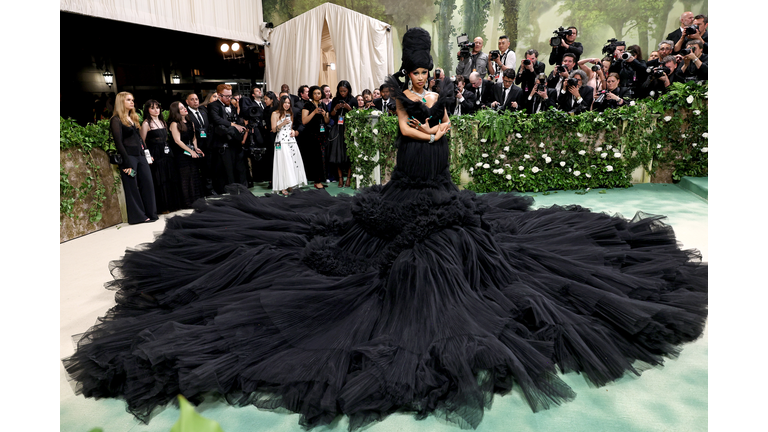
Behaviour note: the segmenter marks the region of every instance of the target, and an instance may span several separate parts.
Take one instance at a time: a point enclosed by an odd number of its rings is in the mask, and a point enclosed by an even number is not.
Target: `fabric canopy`
[[[156,27],[263,45],[260,28],[263,22],[262,2],[258,0],[136,0],[128,1],[100,0],[60,0],[60,10],[68,12]]]
[[[317,82],[323,67],[323,58],[328,58],[322,44],[324,22],[327,25],[336,60],[336,74],[339,80],[346,80],[350,82],[354,94],[359,94],[366,88],[373,90],[382,84],[386,76],[395,70],[391,25],[343,7],[330,3],[325,3],[274,28],[269,39],[270,44],[266,49],[266,62],[265,79],[268,89],[278,92],[282,84],[288,84],[294,94],[300,85],[329,84],[335,93],[337,82]]]

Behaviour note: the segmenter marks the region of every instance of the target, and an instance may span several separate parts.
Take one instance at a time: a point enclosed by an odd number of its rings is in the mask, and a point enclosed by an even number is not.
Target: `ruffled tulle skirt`
[[[289,409],[300,414],[303,426],[325,425],[340,415],[348,415],[352,430],[400,409],[422,416],[432,413],[464,427],[477,427],[494,393],[507,393],[516,385],[533,410],[546,409],[576,396],[557,374],[576,371],[598,387],[635,370],[635,360],[657,365],[680,351],[679,345],[701,336],[707,315],[707,269],[696,250],[679,250],[672,230],[661,217],[638,213],[632,220],[591,212],[577,205],[531,210],[532,199],[511,194],[478,194],[457,190],[444,175],[440,180],[414,180],[396,171],[390,184],[364,189],[355,196],[330,197],[324,190],[300,191],[286,198],[273,195],[257,198],[244,189],[220,199],[197,202],[194,214],[169,218],[165,231],[153,243],[140,246],[112,265],[117,305],[80,340],[76,353],[63,361],[78,390],[88,397],[122,397],[134,415],[146,421],[154,407],[166,404],[179,394],[197,402],[210,393],[223,395],[230,404]]]

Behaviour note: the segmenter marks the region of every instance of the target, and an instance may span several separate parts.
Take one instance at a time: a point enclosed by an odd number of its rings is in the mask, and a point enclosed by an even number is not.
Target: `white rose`
[[[701,136],[706,139],[707,137],[708,139],[708,134],[706,131],[704,134],[703,132]]]
[[[525,168],[524,166],[520,166],[518,167],[519,171],[523,171]]]
[[[511,165],[509,164],[504,164],[505,167],[507,167],[511,168]]]
[[[359,145],[355,140],[354,144],[357,148]]]
[[[543,154],[542,157],[544,159],[546,159],[548,156],[548,154]]]
[[[615,158],[619,158],[621,157],[621,153],[620,152],[616,152],[615,154],[614,152],[614,156]]]
[[[366,155],[364,158],[364,161],[368,161],[368,157]]]
[[[613,171],[613,167],[611,165],[607,165],[606,167],[606,171],[610,172]]]
[[[500,168],[500,169],[497,170],[497,174],[501,175],[502,174],[504,173],[504,170]]]
[[[473,172],[474,170],[474,169],[472,166],[469,170],[469,172]]]
[[[520,133],[516,133],[515,136],[517,136],[515,137],[519,139],[523,137],[522,136]]]
[[[483,143],[487,142],[487,139],[484,138],[479,140],[481,141],[479,142]]]
[[[361,167],[356,167],[356,171],[359,172],[361,171]]]
[[[607,145],[606,148],[607,150],[611,150],[613,148],[612,145]]]
[[[562,150],[560,153],[563,155],[564,155],[568,152],[566,150]]]
[[[694,99],[693,95],[689,95],[686,99],[686,101],[690,104],[692,104],[694,100]]]
[[[378,129],[373,129],[373,131],[371,131],[375,134],[378,134]]]
[[[585,175],[587,178],[591,178],[591,174],[587,173],[585,173]]]
[[[486,153],[484,153],[481,155],[483,158],[487,158],[489,155]]]
[[[497,166],[500,162],[498,160],[494,160],[494,164],[497,164]]]
[[[633,100],[631,101],[630,101],[629,105],[631,106],[635,106],[636,104],[637,103]]]
[[[681,138],[684,138],[682,139],[686,138],[686,135],[685,134],[681,134]]]
[[[487,164],[483,164],[482,167],[486,169],[490,168],[490,165],[486,163]]]
[[[662,148],[662,145],[661,144],[657,144],[657,148]]]
[[[498,157],[501,159],[506,159],[506,156],[504,154],[500,154]]]
[[[522,178],[525,178],[526,177],[525,174],[520,174],[521,179]]]
[[[564,167],[566,164],[566,162],[562,161],[558,163],[561,165],[559,166]]]
[[[481,167],[483,164],[482,162],[478,162],[475,166],[477,167]]]
[[[581,150],[577,153],[580,155],[585,155],[586,153],[586,151],[585,150]]]
[[[583,135],[581,133],[577,132],[577,137],[582,137]]]
[[[602,151],[603,148],[600,146],[601,147],[597,147],[596,146],[595,151],[598,152]]]
[[[607,157],[607,153],[603,152],[605,153],[601,153],[600,156],[601,158],[605,158]]]
[[[363,154],[359,154],[358,157],[358,158],[362,158],[363,156]]]
[[[700,116],[700,112],[699,110],[695,110],[694,109],[693,114],[698,116],[699,114]]]
[[[532,172],[535,173],[536,173],[540,171],[539,168],[534,166],[532,169]]]
[[[512,178],[512,176],[511,175],[507,175],[504,177],[508,180],[511,180]]]
[[[577,170],[578,171],[575,171],[572,173],[576,176],[580,176],[581,172]]]
[[[701,150],[701,152],[706,153],[708,153],[708,147],[702,147]]]
[[[544,148],[545,146],[545,145],[542,141],[539,146],[540,148]]]
[[[692,146],[695,147],[697,146],[697,143],[692,143]]]
[[[530,158],[531,157],[527,154],[524,154],[524,159],[526,159],[526,160]]]
[[[665,122],[669,122],[672,118],[671,116],[666,116],[663,118]]]
[[[546,157],[545,162],[547,163],[549,163],[553,160],[549,157]]]
[[[509,151],[509,146],[505,146],[503,150],[505,151]]]

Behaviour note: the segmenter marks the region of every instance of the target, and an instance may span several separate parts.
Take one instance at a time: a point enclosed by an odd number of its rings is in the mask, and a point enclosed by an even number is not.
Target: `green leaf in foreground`
[[[187,401],[182,395],[178,395],[180,411],[179,419],[170,430],[170,432],[224,432],[216,421],[204,417],[196,412],[192,404]]]

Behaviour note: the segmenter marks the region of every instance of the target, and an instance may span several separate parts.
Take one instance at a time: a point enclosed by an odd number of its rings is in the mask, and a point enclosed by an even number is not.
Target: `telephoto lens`
[[[525,59],[524,61],[523,59],[523,63],[526,67],[527,66],[531,64],[531,61],[527,59]]]
[[[593,65],[591,68],[592,71],[596,72],[600,70],[601,68],[601,67],[597,65]]]
[[[623,52],[621,56],[622,61],[623,60],[627,60],[630,56],[631,58],[632,54],[628,52]]]

